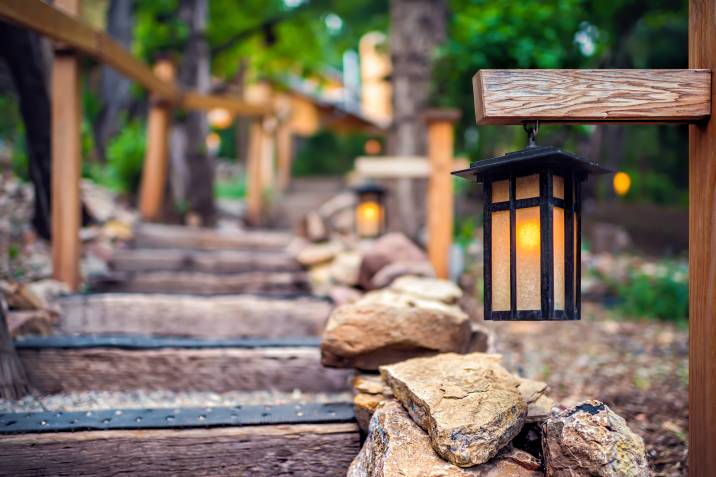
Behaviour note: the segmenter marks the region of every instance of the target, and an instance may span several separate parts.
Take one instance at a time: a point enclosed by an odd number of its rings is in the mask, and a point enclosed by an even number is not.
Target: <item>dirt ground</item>
[[[649,461],[655,476],[687,476],[688,406],[688,333],[670,324],[652,321],[615,321],[613,315],[599,305],[587,303],[583,307],[583,320],[578,322],[483,322],[497,333],[497,350],[504,355],[506,366],[527,377],[545,381],[551,386],[551,395],[564,407],[588,398],[601,400],[626,419],[631,429],[641,435],[645,442]]]

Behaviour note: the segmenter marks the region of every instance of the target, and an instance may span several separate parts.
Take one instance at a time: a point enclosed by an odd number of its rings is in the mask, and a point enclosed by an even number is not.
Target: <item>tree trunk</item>
[[[10,332],[7,325],[6,316],[5,304],[0,296],[0,399],[17,399],[29,393],[30,389],[28,380],[21,362],[16,352]]]
[[[122,110],[127,108],[130,98],[130,88],[131,82],[124,76],[112,68],[102,65],[101,70],[99,91],[101,107],[98,118],[94,126],[95,147],[97,156],[102,161],[106,161],[106,149],[109,139],[118,132],[120,123],[120,114]],[[127,49],[131,49],[133,34],[133,0],[111,0],[107,15],[107,34]]]
[[[206,113],[202,111],[189,111],[172,129],[170,137],[170,157],[172,188],[175,203],[184,208],[186,213],[197,214],[201,219],[203,225],[213,225],[216,219],[216,215],[213,191],[214,173],[214,164],[206,149],[205,141],[209,131]],[[209,47],[205,36],[208,11],[208,0],[181,0],[179,16],[189,27],[190,34],[179,70],[179,82],[185,88],[208,94],[210,87],[210,78]]]

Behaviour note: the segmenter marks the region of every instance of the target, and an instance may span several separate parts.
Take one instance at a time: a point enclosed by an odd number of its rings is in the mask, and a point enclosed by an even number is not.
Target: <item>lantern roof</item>
[[[378,195],[386,193],[386,188],[377,183],[371,182],[367,182],[369,183],[364,183],[354,187],[353,189],[354,193],[359,194],[378,194]]]
[[[480,183],[486,174],[497,174],[522,170],[532,170],[550,167],[560,170],[572,172],[580,172],[586,174],[602,174],[614,171],[600,166],[596,163],[569,152],[564,151],[554,146],[529,146],[524,149],[493,158],[472,162],[470,168],[453,172],[452,174],[468,179],[474,178]]]

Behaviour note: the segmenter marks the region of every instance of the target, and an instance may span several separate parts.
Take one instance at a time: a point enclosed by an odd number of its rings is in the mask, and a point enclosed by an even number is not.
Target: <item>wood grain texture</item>
[[[693,122],[702,120],[711,114],[711,71],[706,69],[678,70],[632,70],[481,70],[473,77],[473,82],[476,116],[478,125],[497,124],[520,124],[527,120],[573,123],[626,122]]]
[[[344,424],[317,424],[252,426],[204,429],[124,431],[94,431],[67,433],[29,434],[0,436],[0,473],[4,475],[23,476],[50,475],[152,475],[197,476],[226,475],[249,476],[314,476],[321,477],[345,475],[350,463],[360,449],[360,439],[357,424]]]
[[[94,294],[63,297],[55,302],[61,308],[58,326],[60,334],[128,334],[223,339],[256,337],[267,338],[317,336],[321,334],[332,307],[328,302],[309,298],[291,299],[273,299],[251,296],[204,297],[173,295]]]
[[[205,250],[209,251],[215,250],[283,251],[294,237],[289,233],[265,230],[245,230],[239,231],[164,225],[144,223],[137,226],[134,231],[134,245],[139,248],[167,248]]]
[[[82,112],[80,104],[79,64],[76,56],[67,52],[54,55],[52,65],[51,92],[52,101],[51,134],[51,160],[52,174],[51,181],[52,209],[52,254],[53,276],[56,280],[63,282],[73,291],[77,289],[81,280],[79,263],[81,252],[79,233],[81,222],[80,187],[81,165],[81,132]],[[79,10],[79,0],[63,0],[57,4],[69,14],[76,15]]]
[[[291,256],[285,253],[277,252],[253,252],[222,250],[216,252],[174,249],[128,249],[126,250],[115,250],[112,255],[110,263],[111,268],[116,271],[140,272],[149,271],[193,271],[211,273],[235,273],[256,271],[269,272],[296,272],[301,270],[300,264]]]
[[[240,349],[236,348],[192,349],[175,348],[136,350],[97,348],[71,349],[47,348],[17,350],[32,386],[42,393],[53,393],[96,390],[101,391],[125,391],[133,389],[182,391],[210,391],[217,392],[271,390],[290,392],[295,389],[307,392],[338,392],[347,390],[352,371],[322,368],[319,348],[268,348]]]
[[[716,476],[716,456],[713,441],[716,430],[716,405],[713,400],[716,395],[716,280],[716,186],[716,123],[713,119],[707,122],[689,127],[689,470],[689,475],[696,477]],[[691,0],[689,6],[689,67],[694,68],[716,68],[716,5],[713,1]]]

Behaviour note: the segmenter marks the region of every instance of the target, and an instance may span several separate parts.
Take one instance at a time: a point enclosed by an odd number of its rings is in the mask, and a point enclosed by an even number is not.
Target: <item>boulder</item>
[[[319,242],[327,240],[329,237],[329,233],[322,216],[318,213],[314,211],[309,211],[302,219],[300,228],[303,236],[312,242]]]
[[[390,477],[394,476],[413,477],[538,477],[544,474],[539,470],[539,462],[525,452],[509,448],[490,462],[471,468],[461,468],[444,460],[432,449],[429,437],[420,427],[416,425],[402,406],[394,400],[388,400],[379,404],[370,424],[370,430],[361,451],[352,463],[348,471],[348,477]]]
[[[357,422],[361,430],[367,434],[370,420],[377,406],[382,402],[393,397],[391,389],[385,384],[380,375],[357,373],[353,380],[353,387],[355,394],[353,402]]]
[[[426,300],[438,301],[447,304],[456,305],[462,296],[462,290],[454,283],[448,280],[411,276],[405,276],[397,279],[391,284],[390,289],[396,292]]]
[[[357,252],[342,252],[336,256],[332,264],[331,274],[334,282],[342,285],[353,286],[357,285],[358,281],[358,276],[361,260],[361,255]]]
[[[547,475],[557,477],[579,477],[583,476],[616,477],[641,477],[650,475],[643,440],[629,429],[624,419],[612,411],[604,403],[589,400],[556,414],[543,423],[543,439],[542,443]]]
[[[552,409],[555,405],[554,400],[547,396],[548,387],[546,383],[525,378],[519,378],[520,383],[519,390],[528,406],[528,413],[525,419],[527,423],[539,422],[543,421],[549,417]]]
[[[311,244],[306,246],[299,251],[296,256],[296,260],[303,266],[310,267],[326,263],[332,261],[342,250],[342,245],[337,242],[323,242],[325,243]]]
[[[335,306],[339,306],[354,303],[360,299],[362,295],[358,289],[345,286],[330,286],[327,290],[327,295],[333,302]]]
[[[377,370],[381,365],[399,362],[412,357],[430,355],[440,352],[463,352],[471,339],[469,318],[456,307],[450,307],[437,302],[424,306],[420,304],[397,304],[365,302],[362,298],[357,303],[338,307],[331,313],[324,331],[321,344],[321,361],[326,366],[332,367]]]
[[[407,276],[435,277],[435,273],[431,263],[426,261],[399,261],[387,265],[380,270],[372,277],[370,287],[373,289],[378,289],[390,286],[398,277]]]
[[[501,356],[481,353],[465,354],[446,353],[427,358],[417,358],[380,368],[381,374],[392,390],[395,396],[408,411],[415,422],[429,434],[433,447],[440,456],[452,463],[464,468],[488,462],[520,432],[527,414],[527,405],[519,390],[520,381],[501,366]]]
[[[359,282],[361,286],[367,289],[372,289],[372,280],[376,273],[391,263],[400,262],[422,262],[427,261],[427,257],[423,251],[403,234],[397,233],[391,233],[385,235],[377,240],[366,250],[361,263],[359,275]]]

